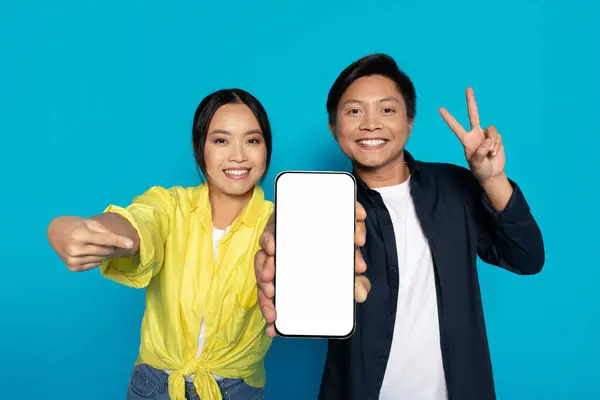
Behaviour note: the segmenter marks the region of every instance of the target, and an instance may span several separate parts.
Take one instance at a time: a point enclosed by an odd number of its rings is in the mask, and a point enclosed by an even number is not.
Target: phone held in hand
[[[355,250],[354,235],[356,223],[356,180],[351,174],[344,172],[320,172],[284,171],[275,178],[275,289],[274,304],[277,311],[275,326],[278,335],[284,337],[325,338],[348,338],[353,334],[355,326],[356,308],[354,297],[355,269]]]

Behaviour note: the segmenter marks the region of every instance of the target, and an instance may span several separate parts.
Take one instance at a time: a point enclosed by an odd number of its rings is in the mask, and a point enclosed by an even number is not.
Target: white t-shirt
[[[394,230],[397,249],[399,273],[399,291],[396,318],[391,349],[379,399],[384,400],[408,399],[413,400],[447,400],[447,393],[441,353],[437,301],[433,260],[428,242],[421,228],[410,192],[410,178],[400,185],[374,189],[381,194],[384,203],[389,212]]]
[[[219,243],[222,238],[228,231],[229,227],[223,230],[218,229],[213,226],[212,231],[213,247],[213,251],[214,259],[216,260],[218,252],[218,247]],[[202,316],[201,326],[198,338],[198,350],[195,358],[200,358],[203,348],[205,340],[204,323],[204,316]],[[194,376],[193,374],[185,378],[188,381],[192,381]],[[223,379],[223,378],[216,375],[212,374],[216,381]],[[167,373],[171,373],[171,371],[166,371]]]

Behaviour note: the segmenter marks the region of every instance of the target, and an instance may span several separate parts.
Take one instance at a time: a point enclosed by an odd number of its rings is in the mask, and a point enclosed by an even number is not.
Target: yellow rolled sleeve
[[[127,219],[137,232],[140,240],[140,250],[138,254],[129,258],[109,259],[104,261],[99,267],[103,276],[116,282],[130,287],[143,288],[147,286],[152,278],[160,272],[164,263],[165,243],[169,235],[170,216],[172,209],[171,195],[168,190],[161,187],[153,187],[141,195],[136,197],[131,204],[125,208],[115,205],[109,205],[104,212],[118,214]]]

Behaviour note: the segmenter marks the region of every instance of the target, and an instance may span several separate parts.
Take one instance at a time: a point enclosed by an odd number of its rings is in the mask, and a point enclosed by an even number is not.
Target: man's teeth
[[[227,170],[223,171],[227,174],[232,175],[244,175],[248,173],[250,171],[247,169],[238,170],[240,169],[236,170]]]
[[[374,147],[383,145],[385,142],[385,140],[377,139],[372,139],[370,140],[361,140],[360,139],[359,144],[366,146],[369,146]]]

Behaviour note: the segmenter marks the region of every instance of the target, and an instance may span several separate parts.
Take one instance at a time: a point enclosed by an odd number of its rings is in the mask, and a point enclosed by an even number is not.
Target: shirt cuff
[[[146,227],[142,218],[138,218],[132,213],[128,209],[113,205],[111,205],[103,212],[108,213],[108,212],[118,214],[127,219],[137,232],[140,240],[140,246],[139,253],[129,258],[121,258],[104,260],[99,269],[104,276],[110,279],[129,286],[136,287],[143,287],[148,284],[152,276],[153,267],[161,263],[157,259],[156,249],[154,245],[155,239],[152,234]]]
[[[491,217],[497,222],[506,221],[518,221],[529,216],[530,208],[519,186],[513,181],[509,179],[509,181],[513,189],[513,192],[504,210],[500,211],[496,210],[483,190],[482,197],[483,206]]]

